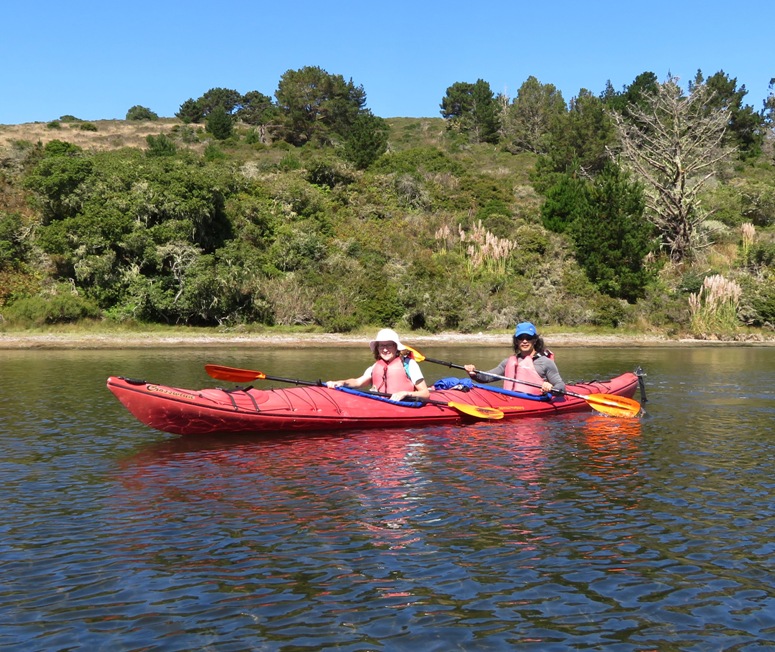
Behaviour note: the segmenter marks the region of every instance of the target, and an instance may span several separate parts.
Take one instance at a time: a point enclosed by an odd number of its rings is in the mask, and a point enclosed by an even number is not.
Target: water
[[[591,412],[550,420],[487,422],[474,426],[307,436],[182,438],[152,431],[135,421],[105,388],[106,376],[116,374],[194,388],[217,384],[203,373],[205,362],[247,367],[282,376],[309,379],[356,376],[370,361],[362,349],[231,349],[112,351],[0,351],[3,374],[0,401],[0,650],[479,650],[756,651],[775,648],[775,432],[775,393],[772,389],[775,348],[563,349],[555,352],[566,381],[606,377],[642,365],[647,373],[647,416],[638,420],[611,419]],[[507,351],[433,346],[422,351],[436,358],[493,367]],[[447,368],[424,364],[429,380],[453,374]]]

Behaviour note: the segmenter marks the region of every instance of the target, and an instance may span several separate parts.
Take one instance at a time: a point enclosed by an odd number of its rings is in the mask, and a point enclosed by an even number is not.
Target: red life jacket
[[[539,385],[543,384],[544,380],[538,373],[535,368],[532,356],[524,357],[511,356],[507,362],[504,375],[516,379],[538,384]],[[511,381],[504,381],[504,389],[536,395],[542,395],[541,389],[530,385],[522,384]]]
[[[391,394],[401,391],[415,391],[415,385],[408,376],[402,360],[399,356],[387,363],[380,359],[373,366],[371,379],[373,388],[380,392]]]

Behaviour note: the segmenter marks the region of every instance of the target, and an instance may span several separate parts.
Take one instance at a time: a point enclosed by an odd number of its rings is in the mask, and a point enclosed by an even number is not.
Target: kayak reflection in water
[[[398,334],[393,329],[381,329],[374,340],[369,343],[376,362],[366,369],[360,377],[325,382],[329,388],[343,387],[352,388],[360,388],[370,384],[373,391],[392,395],[390,400],[397,401],[408,399],[428,399],[430,393],[419,365],[401,343]]]
[[[481,383],[491,383],[499,379],[487,374],[510,377],[525,383],[504,381],[504,389],[533,394],[547,394],[553,390],[564,391],[565,384],[553,359],[553,355],[545,346],[534,325],[528,321],[517,324],[513,338],[514,355],[504,359],[497,367],[485,372],[476,370],[475,365],[466,364],[465,369],[474,380]]]

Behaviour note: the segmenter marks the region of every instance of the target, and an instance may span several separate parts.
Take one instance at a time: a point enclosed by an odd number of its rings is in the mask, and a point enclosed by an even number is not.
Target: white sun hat
[[[376,338],[370,342],[370,348],[374,354],[376,351],[377,343],[380,342],[390,341],[395,343],[399,351],[404,349],[405,347],[400,341],[398,334],[393,329],[382,329],[377,334]]]

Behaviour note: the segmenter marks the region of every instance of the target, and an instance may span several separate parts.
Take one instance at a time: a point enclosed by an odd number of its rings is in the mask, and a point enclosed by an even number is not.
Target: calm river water
[[[468,427],[354,432],[342,435],[206,438],[181,438],[150,430],[133,419],[104,386],[110,374],[193,388],[216,385],[202,369],[207,362],[246,367],[281,376],[311,379],[357,375],[369,364],[369,352],[360,348],[85,351],[0,351],[0,650],[350,650],[477,650],[754,651],[775,649],[775,348],[728,346],[705,348],[561,348],[554,353],[567,382],[603,378],[642,366],[647,374],[646,416],[636,420],[607,418],[592,412],[549,420],[484,423]],[[428,356],[490,368],[509,351],[435,346],[420,348]],[[423,364],[428,380],[451,375],[449,368]]]

